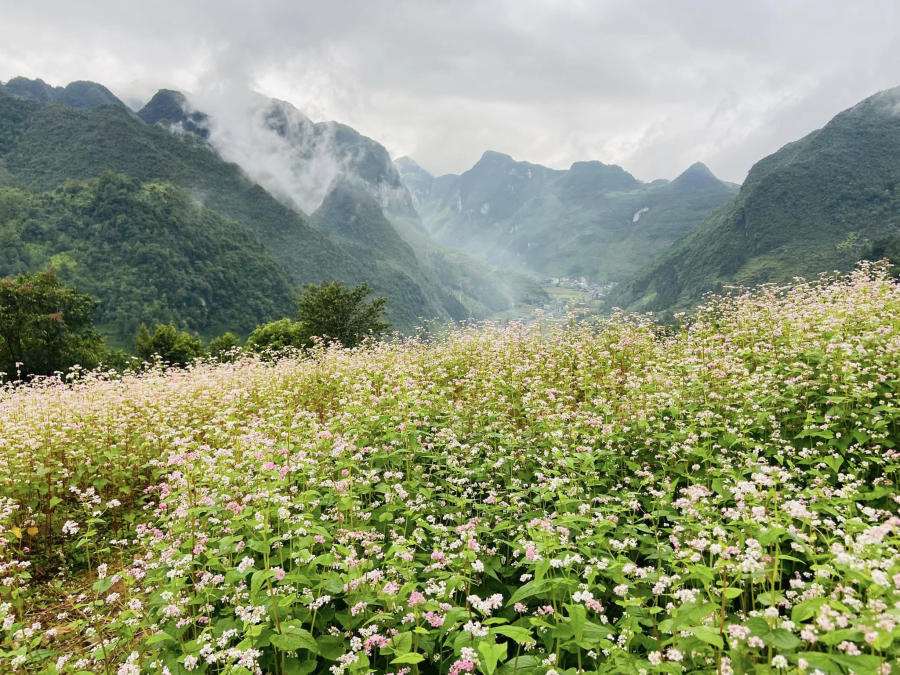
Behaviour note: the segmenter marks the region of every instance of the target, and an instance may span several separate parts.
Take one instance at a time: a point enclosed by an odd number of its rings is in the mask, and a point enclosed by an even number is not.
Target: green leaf
[[[530,655],[522,655],[511,659],[502,664],[497,671],[497,675],[528,675],[537,671],[540,666],[540,660]]]
[[[507,643],[501,643],[497,644],[492,641],[482,640],[477,644],[477,650],[482,658],[481,670],[487,675],[492,675],[496,669],[497,662],[501,659],[506,657],[507,653]]]
[[[724,643],[722,637],[718,631],[706,626],[697,626],[690,629],[695,637],[719,649],[723,649]]]
[[[416,664],[425,660],[425,657],[421,654],[414,652],[403,654],[398,656],[391,661],[391,664]]]
[[[295,651],[302,648],[306,649],[313,653],[319,654],[319,646],[312,634],[301,628],[294,628],[290,631],[286,630],[280,634],[273,634],[270,639],[271,643],[280,649],[287,651]]]
[[[251,579],[251,584],[250,589],[251,597],[255,597],[259,590],[262,584],[270,573],[268,570],[258,570],[253,573]]]
[[[314,659],[302,661],[295,658],[287,658],[284,663],[285,667],[284,671],[285,675],[307,675],[315,671],[317,666],[317,661]]]
[[[511,606],[522,600],[539,594],[545,591],[550,586],[547,580],[533,580],[518,588],[511,597],[507,603],[507,606]]]
[[[796,623],[802,622],[806,621],[817,614],[822,605],[824,604],[826,599],[822,597],[818,597],[809,599],[799,603],[791,609],[791,620]]]
[[[574,637],[576,641],[581,641],[583,636],[585,621],[586,623],[586,608],[582,605],[576,604],[566,606],[570,619],[571,626]]]
[[[799,638],[789,631],[780,628],[772,631],[762,637],[765,642],[779,648],[781,650],[785,650],[789,651],[794,649],[802,643]]]
[[[497,626],[490,630],[492,633],[502,635],[507,637],[519,644],[523,644],[536,641],[535,639],[530,631],[524,627],[516,626]]]
[[[322,635],[315,640],[320,654],[325,658],[332,661],[336,661],[344,652],[344,644],[341,638],[329,635]]]

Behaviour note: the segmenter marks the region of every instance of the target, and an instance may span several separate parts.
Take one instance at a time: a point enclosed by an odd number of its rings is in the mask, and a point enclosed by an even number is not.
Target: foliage
[[[203,347],[202,340],[197,336],[184,331],[179,331],[173,324],[163,325],[157,325],[152,335],[145,324],[141,324],[134,345],[136,355],[146,361],[151,361],[157,358],[171,365],[185,365],[203,354]]]
[[[55,266],[61,279],[96,297],[100,302],[96,315],[98,327],[115,346],[128,347],[140,323],[170,323],[209,337],[231,329],[245,335],[258,324],[289,312],[295,300],[295,286],[251,231],[197,204],[186,192],[170,185],[140,182],[121,175],[108,173],[95,180],[80,182],[70,181],[52,192],[33,194],[17,189],[0,189],[0,274],[24,273]]]
[[[206,353],[212,357],[219,360],[232,360],[239,353],[241,346],[241,341],[232,332],[227,332],[210,341],[206,348]]]
[[[249,336],[246,343],[247,348],[258,353],[267,351],[273,353],[280,352],[289,347],[299,348],[305,345],[308,336],[300,324],[288,318],[283,319],[258,326]]]
[[[385,332],[391,325],[381,320],[385,308],[386,298],[365,299],[372,291],[365,283],[353,288],[346,288],[339,281],[316,285],[307,285],[298,303],[298,321],[286,318],[258,326],[247,339],[246,347],[255,352],[276,354],[288,348],[307,348],[313,346],[315,338],[322,338],[327,342],[335,341],[346,347],[354,347],[367,337],[377,337]]]
[[[90,296],[81,294],[61,283],[53,269],[44,272],[0,279],[0,378],[16,379],[21,375],[50,375],[57,371],[64,372],[75,364],[91,369],[97,364],[103,353],[103,341],[93,326],[92,315],[97,303]]]
[[[336,341],[346,347],[355,347],[368,336],[377,337],[390,328],[390,324],[381,320],[385,310],[386,297],[378,297],[366,300],[373,290],[366,284],[361,284],[352,289],[344,287],[342,283],[336,281],[319,285],[307,285],[303,294],[298,302],[298,314],[299,324],[307,337],[307,342],[314,337],[322,337],[328,341]]]
[[[603,325],[478,327],[454,333],[437,342],[381,343],[366,349],[322,349],[309,358],[196,365],[192,370],[151,371],[112,381],[96,373],[75,381],[0,391],[2,567],[2,658],[6,664],[55,672],[288,673],[308,672],[531,673],[669,673],[886,672],[900,654],[900,522],[898,502],[900,286],[876,269],[834,282],[769,288],[707,305],[684,331],[663,337],[647,319],[617,317]]]

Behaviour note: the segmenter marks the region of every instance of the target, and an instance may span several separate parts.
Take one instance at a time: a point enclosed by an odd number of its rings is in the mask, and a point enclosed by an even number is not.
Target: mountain
[[[186,97],[178,91],[162,89],[153,96],[137,114],[140,119],[150,125],[161,123],[167,126],[179,127],[184,130],[205,139],[209,137],[208,116],[202,112],[191,110]]]
[[[296,287],[271,254],[246,227],[196,203],[186,191],[167,184],[147,183],[110,172],[95,180],[70,181],[52,191],[36,193],[10,188],[0,188],[0,277],[54,267],[63,281],[101,301],[96,314],[97,326],[114,346],[129,348],[140,324],[175,323],[209,338],[229,330],[246,335],[260,322],[295,313]]]
[[[252,177],[290,208],[315,212],[311,222],[354,257],[359,274],[382,280],[379,292],[390,298],[405,297],[394,321],[403,313],[405,326],[419,323],[414,317],[441,318],[481,318],[510,309],[543,302],[548,298],[533,278],[493,267],[434,241],[422,225],[412,197],[383,145],[338,122],[314,122],[287,102],[255,96],[244,102],[216,112],[199,113],[187,98],[176,92],[160,91],[139,115],[153,123],[168,119],[181,129],[187,129],[184,114],[201,115],[211,145],[224,157],[240,165]],[[411,278],[420,288],[410,290]]]
[[[240,166],[230,161],[200,132],[214,126],[214,121],[186,105],[186,99],[174,91],[160,91],[137,115],[119,105],[82,109],[40,101],[6,91],[0,88],[0,185],[39,195],[56,190],[70,180],[84,181],[98,178],[110,171],[135,179],[140,183],[163,183],[183,189],[193,200],[225,221],[244,228],[266,252],[293,286],[339,279],[347,284],[370,283],[376,294],[388,296],[388,318],[400,331],[410,331],[424,318],[452,319],[480,315],[487,303],[443,290],[436,271],[427,268],[428,263],[411,260],[408,269],[400,270],[388,257],[398,232],[384,234],[382,203],[411,219],[416,218],[411,199],[382,146],[338,124],[314,125],[310,133],[317,143],[295,143],[295,147],[340,148],[341,165],[353,168],[352,178],[361,175],[370,198],[388,196],[372,205],[359,202],[374,235],[381,232],[366,248],[354,244],[345,234],[329,227],[323,211],[313,222],[298,206],[251,180],[252,168],[261,162],[261,150]],[[205,333],[223,325],[218,319],[199,320],[182,306],[165,300],[159,315],[173,316],[176,323]],[[267,314],[282,302],[250,307],[248,317],[274,319],[285,314]],[[68,249],[42,245],[41,254],[27,259],[32,267]],[[0,269],[23,270],[21,258],[13,260],[10,250],[0,250]],[[111,336],[129,331],[133,321],[123,319],[122,327],[107,326],[106,333]],[[97,288],[104,280],[80,278],[79,287]],[[34,229],[29,228],[19,234],[27,247]],[[521,302],[518,296],[505,301],[499,312]],[[245,321],[224,327],[243,333]],[[317,165],[293,158],[307,172]],[[223,225],[218,236],[231,237],[233,232]],[[159,246],[176,245],[171,238],[162,238]],[[328,160],[325,151],[312,154],[315,159]],[[399,193],[400,199],[389,198],[391,189]],[[277,129],[277,114],[268,121]],[[522,292],[535,295],[526,283]],[[289,187],[292,173],[284,172]],[[332,183],[343,174],[335,172]]]
[[[4,85],[0,84],[0,88],[11,94],[39,102],[47,103],[51,102],[62,103],[70,107],[82,109],[91,109],[109,105],[127,108],[125,104],[104,86],[97,83],[86,81],[79,81],[73,82],[64,87],[54,87],[39,79],[30,79],[22,77],[17,77],[10,80]]]
[[[546,276],[586,277],[598,282],[619,280],[638,270],[734,194],[737,187],[718,180],[702,163],[693,165],[674,181],[641,182],[620,167],[595,161],[576,162],[567,170],[555,170],[535,164],[517,161],[508,155],[488,150],[472,168],[460,175],[433,177],[409,158],[401,158],[394,163],[409,190],[427,228],[440,240],[498,264],[527,270]]]
[[[378,204],[359,180],[345,176],[336,179],[321,205],[312,215],[312,222],[329,235],[357,260],[363,270],[371,270],[369,274],[385,280],[381,292],[405,310],[396,310],[392,318],[406,325],[415,324],[420,317],[461,320],[470,316],[466,307],[444,291],[422,266],[414,250],[396,231]]]
[[[876,94],[833,118],[827,125],[754,164],[738,194],[657,259],[613,291],[609,304],[635,310],[683,309],[697,302],[706,291],[719,291],[726,285],[753,285],[765,282],[785,282],[796,276],[813,277],[819,273],[852,268],[860,259],[896,255],[900,245],[900,87]]]

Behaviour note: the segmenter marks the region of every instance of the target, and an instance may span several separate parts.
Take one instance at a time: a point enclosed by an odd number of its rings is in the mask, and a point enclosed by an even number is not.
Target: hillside
[[[621,168],[594,161],[574,163],[568,171],[552,170],[539,165],[516,161],[504,154],[488,151],[468,172],[434,178],[407,157],[395,163],[412,195],[427,228],[442,241],[499,264],[528,270],[546,276],[586,277],[598,282],[619,280],[639,269],[735,193],[734,187],[716,179],[702,163],[692,166],[674,181],[642,183]]]
[[[12,188],[0,189],[0,278],[53,267],[65,282],[101,301],[95,315],[98,327],[113,346],[130,349],[139,324],[172,323],[208,338],[230,331],[246,335],[259,323],[295,314],[296,287],[268,251],[248,228],[197,204],[186,191],[166,184],[144,183],[116,174],[105,174],[98,179],[82,182],[70,181],[50,192],[34,193]]]
[[[900,286],[875,268],[825,285],[796,284],[784,292],[767,289],[707,305],[688,329],[664,336],[647,319],[620,317],[595,324],[473,327],[435,339],[316,351],[312,358],[246,359],[175,370],[0,388],[0,533],[6,541],[0,580],[19,602],[0,602],[0,669],[69,672],[394,673],[414,666],[420,675],[595,673],[886,673],[898,657],[900,508],[897,504]]]
[[[35,191],[52,190],[70,179],[94,178],[109,170],[150,182],[166,182],[182,187],[209,209],[250,229],[296,285],[337,279],[352,284],[368,282],[377,294],[389,296],[389,318],[398,330],[411,330],[420,318],[450,318],[450,312],[435,304],[411,302],[425,292],[418,288],[397,297],[390,297],[397,287],[396,274],[379,263],[376,250],[351,254],[310,223],[308,217],[297,209],[289,207],[249,179],[239,166],[224,161],[210,144],[192,134],[174,133],[163,125],[148,125],[131,112],[111,106],[92,110],[78,110],[67,106],[43,104],[0,92],[0,184]]]
[[[633,310],[658,310],[688,307],[697,302],[705,292],[719,290],[728,285],[752,285],[764,282],[786,282],[796,276],[812,277],[821,272],[850,269],[860,259],[896,254],[900,232],[900,87],[879,93],[839,114],[824,127],[788,145],[754,165],[736,197],[703,222],[660,257],[615,290],[609,304]]]
[[[435,242],[423,228],[411,196],[383,145],[336,121],[315,123],[289,103],[253,95],[248,103],[209,113],[196,110],[185,95],[163,89],[137,114],[148,123],[164,123],[208,137],[212,146],[224,157],[235,162],[287,206],[314,214],[310,221],[354,258],[358,275],[378,280],[378,292],[393,300],[392,321],[405,328],[418,324],[418,317],[445,319],[479,318],[546,300],[546,295],[531,277],[499,269]]]
[[[420,317],[459,320],[469,317],[467,309],[441,288],[422,267],[414,250],[397,232],[385,216],[378,204],[358,179],[343,177],[336,179],[321,205],[312,215],[312,223],[328,235],[357,260],[363,275],[367,274],[384,280],[381,292],[391,299],[394,307],[391,318],[404,326],[415,325]]]
[[[0,83],[0,90],[4,90],[10,94],[43,103],[57,102],[73,108],[90,109],[111,105],[127,109],[126,105],[104,86],[95,82],[83,81],[70,82],[66,87],[54,87],[39,79],[30,79],[22,77],[15,77],[4,84]]]

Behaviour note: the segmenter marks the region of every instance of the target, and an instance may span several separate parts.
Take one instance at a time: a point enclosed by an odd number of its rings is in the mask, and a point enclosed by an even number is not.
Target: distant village
[[[543,310],[553,316],[563,316],[574,311],[580,314],[589,313],[597,308],[600,300],[609,293],[615,283],[598,283],[590,281],[585,277],[576,278],[564,277],[550,277],[543,280],[542,285],[550,292],[551,300],[543,305]],[[558,293],[554,293],[551,289],[559,289]]]

